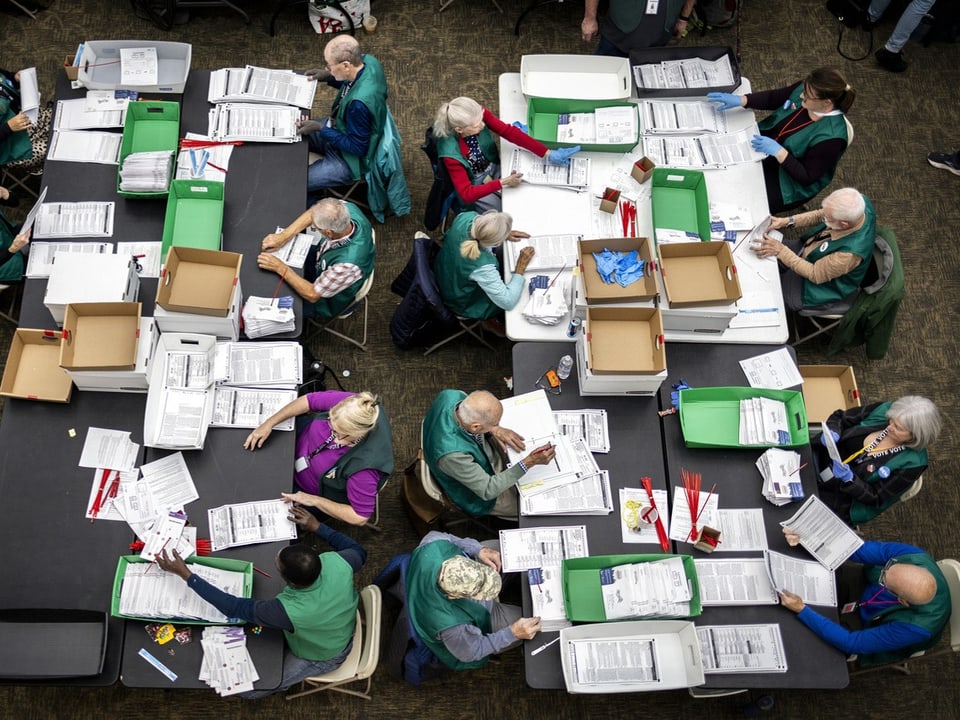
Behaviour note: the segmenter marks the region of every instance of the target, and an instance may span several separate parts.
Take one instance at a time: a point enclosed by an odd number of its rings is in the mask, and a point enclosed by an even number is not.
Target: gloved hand
[[[581,147],[580,145],[568,148],[561,148],[549,150],[546,156],[547,161],[552,164],[563,165],[569,165],[570,159],[571,156],[580,151]]]
[[[834,475],[840,482],[845,483],[851,482],[854,476],[852,471],[849,466],[838,461],[833,461],[832,466],[832,471]]]
[[[519,129],[523,132],[528,134],[528,126],[521,121],[515,121],[511,125]]]
[[[719,103],[719,110],[724,111],[742,107],[741,101],[741,96],[736,94],[717,92],[711,92],[706,95],[710,102]]]
[[[781,145],[771,138],[760,135],[754,135],[751,141],[751,145],[754,150],[772,156],[776,155],[779,151],[784,149]]]
[[[839,433],[833,431],[828,429],[834,441],[835,442],[839,441],[840,437]],[[820,444],[826,447],[825,436],[822,432],[821,434],[820,439]]]

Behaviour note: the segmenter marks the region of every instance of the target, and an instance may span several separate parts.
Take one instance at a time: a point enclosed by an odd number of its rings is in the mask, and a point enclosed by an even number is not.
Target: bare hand
[[[522,174],[517,172],[513,172],[505,178],[501,178],[500,182],[502,187],[517,187],[521,182]]]
[[[533,639],[540,630],[541,622],[539,617],[533,617],[531,618],[521,618],[515,621],[510,627],[512,633],[517,639],[526,640]]]
[[[267,253],[262,253],[258,255],[257,260],[258,265],[261,269],[275,272],[281,275],[288,266],[284,262],[274,255]]]
[[[317,496],[300,491],[293,493],[281,493],[281,496],[284,501],[307,507],[315,507],[315,501],[317,500]]]
[[[491,548],[486,547],[482,547],[479,552],[476,558],[480,562],[490,567],[499,573],[501,569],[501,557],[499,552]]]
[[[0,201],[6,201],[10,196],[10,192],[7,188],[0,186]]]
[[[535,465],[546,465],[554,460],[556,453],[555,445],[547,444],[534,449],[523,461],[528,468]]]
[[[7,121],[8,126],[12,132],[17,132],[27,130],[31,124],[29,118],[22,112]]]
[[[784,527],[783,532],[786,538],[786,540],[791,547],[797,546],[800,542],[800,536],[796,533]]]
[[[581,35],[583,41],[588,42],[592,40],[597,34],[599,27],[596,18],[588,19],[585,17],[581,24]]]
[[[173,573],[178,575],[185,580],[189,579],[191,572],[175,548],[172,551],[172,557],[167,555],[165,548],[161,553],[156,556],[155,560],[158,566],[165,571]]]
[[[788,226],[789,222],[789,218],[772,217],[769,225],[769,229],[779,229]]]
[[[503,450],[506,451],[508,447],[520,452],[525,449],[525,444],[522,436],[509,428],[498,427],[491,433],[500,444]]]
[[[320,525],[320,521],[303,506],[294,504],[291,508],[291,513],[287,518],[291,520],[299,527],[312,533],[316,532]]]
[[[244,449],[253,450],[261,448],[266,440],[272,432],[272,427],[263,422],[249,434],[243,444]]]
[[[522,231],[512,230],[509,234],[507,239],[512,242],[516,242],[522,239],[526,239],[531,237],[529,233]]]
[[[805,605],[801,597],[786,590],[781,590],[779,593],[781,601],[781,605],[798,614],[805,606]]]
[[[762,258],[773,257],[777,257],[780,251],[784,244],[766,235],[765,234],[758,244],[751,245],[751,248],[758,257]]]
[[[526,246],[519,252],[514,272],[516,274],[523,274],[535,254],[535,249],[531,246]]]
[[[24,232],[18,234],[9,247],[9,252],[12,254],[17,252],[28,244],[32,230],[32,228]]]
[[[280,233],[271,233],[265,236],[261,244],[261,249],[264,251],[275,250],[285,245],[290,240],[285,240]]]

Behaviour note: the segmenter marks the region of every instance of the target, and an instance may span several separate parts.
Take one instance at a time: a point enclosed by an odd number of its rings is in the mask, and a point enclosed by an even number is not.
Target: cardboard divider
[[[136,363],[141,310],[141,303],[87,303],[67,305],[61,339],[59,363],[62,368],[69,370],[132,370]]]
[[[678,243],[662,243],[658,245],[659,267],[667,298],[671,306],[681,307],[714,303],[728,304],[741,298],[742,293],[729,243],[722,241]]]

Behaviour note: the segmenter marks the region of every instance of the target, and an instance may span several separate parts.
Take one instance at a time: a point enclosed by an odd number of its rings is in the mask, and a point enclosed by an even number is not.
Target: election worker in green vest
[[[433,531],[426,535],[411,556],[405,577],[406,607],[412,625],[429,649],[447,666],[456,670],[479,668],[486,664],[490,656],[519,645],[522,640],[534,639],[540,628],[540,617],[523,618],[521,608],[497,602],[501,587],[501,559],[498,550],[483,546],[476,540]]]
[[[387,82],[380,62],[371,55],[361,53],[358,41],[352,35],[338,35],[329,41],[323,51],[324,67],[306,71],[307,76],[318,81],[322,80],[337,90],[329,116],[320,120],[311,120],[304,116],[298,123],[299,134],[307,136],[310,151],[322,156],[308,167],[307,189],[311,193],[330,187],[346,185],[365,176],[372,164],[383,134],[387,115]]]
[[[339,667],[351,651],[359,596],[354,585],[354,573],[360,570],[366,558],[366,551],[352,539],[323,525],[304,508],[293,505],[290,517],[297,525],[327,542],[335,551],[319,553],[305,542],[284,546],[277,555],[276,566],[287,586],[273,600],[259,600],[237,597],[222,591],[195,574],[175,550],[169,556],[164,550],[155,560],[160,567],[183,578],[194,592],[229,618],[237,618],[253,625],[283,631],[287,643],[280,685],[276,689],[248,691],[241,696],[252,699],[283,691],[309,677],[325,674]]]
[[[673,38],[680,38],[686,35],[691,14],[696,6],[696,0],[610,0],[602,25],[598,21],[599,0],[585,0],[584,15],[581,25],[581,37],[584,42],[591,42],[599,33],[600,43],[593,54],[628,58],[631,50],[665,46]]]
[[[722,110],[744,108],[773,111],[759,123],[760,135],[754,135],[751,142],[753,149],[766,155],[762,162],[770,212],[777,213],[798,207],[814,197],[832,180],[839,160],[853,139],[852,127],[845,118],[857,94],[841,73],[833,68],[817,68],[802,81],[779,89],[742,95],[714,92],[706,96]]]
[[[23,278],[26,265],[26,259],[21,251],[29,242],[31,231],[19,232],[17,227],[8,221],[4,214],[0,210],[0,282],[20,282]],[[0,186],[0,201],[6,200],[9,196],[7,189]]]
[[[445,236],[443,246],[434,261],[433,268],[439,290],[445,304],[452,312],[461,317],[482,320],[494,318],[506,310],[512,310],[518,303],[525,287],[523,275],[535,251],[530,245],[520,251],[511,277],[507,283],[503,282],[498,261],[493,251],[507,240],[514,241],[530,236],[526,233],[512,230],[512,217],[506,213],[490,210],[480,215],[471,211],[458,214]]]
[[[371,223],[354,203],[327,198],[316,203],[281,231],[265,235],[257,260],[259,268],[277,273],[304,301],[304,317],[326,320],[346,312],[353,303],[357,293],[375,266],[375,248]],[[297,234],[308,231],[320,236],[320,241],[308,251],[302,277],[273,252],[289,243]]]
[[[840,578],[851,577],[850,588],[845,590],[843,581],[837,584],[841,612],[838,624],[808,607],[800,596],[786,590],[780,591],[781,604],[797,614],[799,620],[823,640],[849,656],[855,656],[859,667],[871,667],[900,661],[919,651],[931,648],[938,642],[951,614],[951,596],[947,580],[931,556],[919,548],[905,543],[866,541],[849,558],[851,564],[841,567]],[[801,537],[784,529],[788,543],[795,546]]]
[[[527,450],[523,439],[515,431],[499,426],[503,411],[502,403],[491,393],[483,390],[469,393],[447,388],[438,394],[428,411],[423,423],[423,451],[430,471],[451,501],[472,516],[490,515],[514,519],[518,518],[517,484],[532,466],[549,464],[555,457],[555,447],[547,443],[531,451],[508,469],[506,453],[508,447],[519,453]]]
[[[927,448],[935,442],[941,429],[941,417],[932,400],[919,396],[904,396],[894,401],[835,411],[826,421],[841,457],[841,461],[830,460],[824,435],[815,447],[815,459],[820,470],[820,498],[839,516],[853,526],[869,521],[894,504],[921,476],[928,464]]]
[[[769,229],[792,227],[809,230],[806,234],[784,242],[766,235],[751,248],[761,258],[775,257],[785,269],[781,281],[785,306],[790,310],[820,311],[826,314],[845,312],[852,304],[870,265],[876,237],[876,218],[873,206],[869,199],[853,188],[842,188],[831,193],[822,201],[822,208],[793,216],[772,218]]]

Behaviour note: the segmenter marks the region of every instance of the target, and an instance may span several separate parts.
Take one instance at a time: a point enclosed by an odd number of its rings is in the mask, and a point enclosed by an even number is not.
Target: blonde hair
[[[456,128],[462,128],[471,126],[482,120],[483,110],[481,105],[469,97],[461,96],[442,104],[437,112],[433,126],[433,132],[436,137],[446,137],[455,133]]]
[[[345,398],[336,404],[329,412],[329,420],[331,425],[335,423],[338,427],[338,431],[349,437],[361,440],[375,427],[379,416],[379,399],[372,393],[364,391]]]
[[[469,238],[461,243],[460,250],[461,256],[469,260],[477,260],[483,248],[496,247],[502,244],[507,238],[512,228],[512,216],[507,213],[494,210],[489,210],[484,213],[476,216],[471,225]]]

